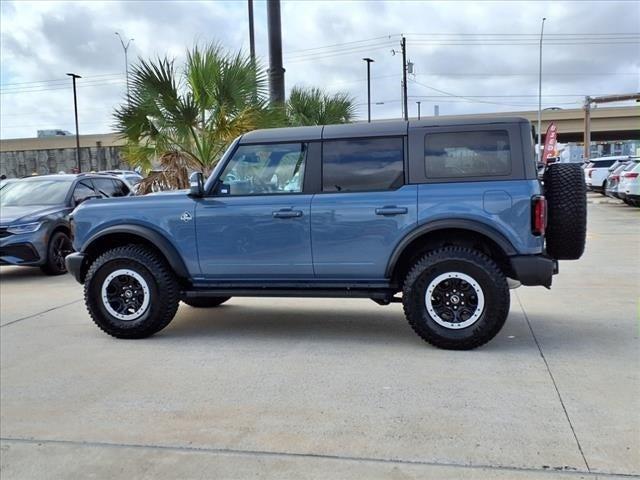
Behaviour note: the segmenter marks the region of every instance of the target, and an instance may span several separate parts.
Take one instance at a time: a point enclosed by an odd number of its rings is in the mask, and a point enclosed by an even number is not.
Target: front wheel
[[[176,313],[179,300],[179,290],[177,280],[163,258],[151,250],[139,245],[128,245],[109,250],[97,258],[89,268],[84,285],[85,304],[96,325],[107,334],[119,338],[130,339],[147,337],[156,333],[168,325]]]
[[[468,248],[451,246],[432,251],[416,262],[405,280],[403,291],[403,307],[409,323],[415,332],[428,343],[440,348],[456,350],[466,350],[475,348],[484,344],[496,336],[504,324],[508,315],[510,300],[509,288],[505,276],[493,260],[481,252]]]
[[[46,263],[40,267],[42,272],[48,275],[60,275],[66,273],[65,257],[69,254],[73,252],[72,242],[67,234],[61,231],[57,231],[50,238],[47,248],[47,254]]]

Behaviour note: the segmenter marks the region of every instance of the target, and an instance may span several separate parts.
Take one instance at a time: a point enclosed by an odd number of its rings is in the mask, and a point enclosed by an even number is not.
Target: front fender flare
[[[398,260],[407,246],[415,239],[425,234],[447,229],[455,229],[466,230],[480,234],[485,236],[493,241],[504,251],[507,256],[511,256],[517,254],[516,250],[508,239],[495,229],[481,222],[464,219],[446,219],[442,220],[438,220],[421,225],[410,232],[397,244],[387,264],[385,275],[387,278],[391,278]]]
[[[93,242],[105,236],[112,234],[121,234],[123,233],[137,236],[143,238],[153,244],[165,257],[175,274],[181,278],[189,278],[189,274],[185,264],[181,256],[171,242],[161,233],[151,228],[133,224],[119,225],[109,227],[99,231],[92,235],[89,239],[85,241],[80,250],[81,252],[85,252]]]

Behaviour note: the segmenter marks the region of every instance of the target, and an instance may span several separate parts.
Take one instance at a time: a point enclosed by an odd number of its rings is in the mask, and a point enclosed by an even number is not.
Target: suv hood
[[[0,209],[0,225],[6,225],[14,223],[22,223],[32,221],[36,221],[45,216],[63,211],[70,208],[63,205],[31,205],[29,206],[2,206]]]

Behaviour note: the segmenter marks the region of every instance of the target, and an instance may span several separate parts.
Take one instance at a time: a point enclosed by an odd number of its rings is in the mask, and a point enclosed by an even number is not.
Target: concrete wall
[[[71,173],[76,164],[76,155],[75,148],[54,148],[50,149],[4,151],[0,152],[0,173],[10,178],[27,176],[33,173],[42,174],[52,174],[60,172]],[[129,169],[129,167],[120,156],[120,147],[114,146],[96,146],[92,147],[81,147],[80,151],[81,163],[81,170],[85,172],[112,169]]]

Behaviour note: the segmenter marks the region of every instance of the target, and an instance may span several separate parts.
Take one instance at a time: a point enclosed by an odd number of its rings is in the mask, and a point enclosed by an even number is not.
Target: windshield
[[[63,204],[71,184],[73,180],[59,179],[45,179],[36,181],[18,181],[8,185],[0,191],[0,205],[4,207],[13,206],[52,205]]]

